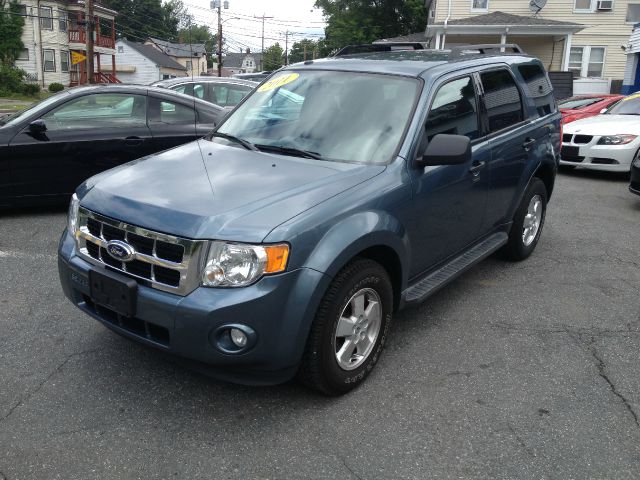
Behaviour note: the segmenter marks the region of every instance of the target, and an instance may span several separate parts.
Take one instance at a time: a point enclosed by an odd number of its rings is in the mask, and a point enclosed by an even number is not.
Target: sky
[[[264,25],[265,49],[277,42],[284,48],[286,32],[289,31],[289,49],[294,42],[307,38],[316,40],[324,36],[324,25],[322,11],[313,7],[316,0],[273,0],[269,2],[262,0],[229,0],[229,9],[222,11],[223,29],[223,37],[226,43],[228,51],[238,52],[247,48],[257,52],[261,50],[262,36],[262,20],[254,17],[275,17],[266,20]],[[194,18],[194,22],[199,25],[208,25],[213,33],[217,32],[217,15],[210,7],[210,0],[182,0],[189,12]]]

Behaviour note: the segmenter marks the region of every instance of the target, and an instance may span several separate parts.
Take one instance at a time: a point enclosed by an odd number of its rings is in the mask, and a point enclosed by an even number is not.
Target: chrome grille
[[[132,277],[156,289],[185,296],[199,286],[199,267],[206,252],[206,241],[186,239],[156,232],[124,223],[101,215],[81,207],[79,211],[78,229],[75,236],[80,256],[92,264],[106,266]],[[106,247],[110,240],[118,240],[126,242],[136,250],[132,261],[125,262],[118,260],[107,253]]]

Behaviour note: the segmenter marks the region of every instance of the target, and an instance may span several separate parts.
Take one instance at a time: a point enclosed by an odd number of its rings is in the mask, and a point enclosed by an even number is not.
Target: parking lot
[[[171,358],[117,336],[72,306],[63,296],[57,274],[56,245],[67,220],[65,210],[2,212],[0,219],[0,432],[0,480],[32,479],[240,478],[392,478],[637,478],[640,471],[640,199],[627,191],[628,178],[576,171],[559,174],[540,245],[529,260],[517,265],[490,258],[432,297],[425,305],[398,313],[385,353],[365,385],[342,398],[325,398],[294,384],[267,388],[253,388],[217,382],[180,366]]]

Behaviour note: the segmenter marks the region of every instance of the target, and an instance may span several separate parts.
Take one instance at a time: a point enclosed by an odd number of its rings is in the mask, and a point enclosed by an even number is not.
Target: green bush
[[[38,84],[28,83],[26,83],[22,85],[22,93],[33,96],[37,95],[40,91],[40,88]]]
[[[62,84],[53,82],[49,85],[48,90],[53,93],[59,92],[63,90],[64,88],[64,86]]]
[[[19,93],[23,91],[23,80],[26,75],[25,71],[14,67],[3,64],[0,64],[0,90],[5,91],[3,92]]]

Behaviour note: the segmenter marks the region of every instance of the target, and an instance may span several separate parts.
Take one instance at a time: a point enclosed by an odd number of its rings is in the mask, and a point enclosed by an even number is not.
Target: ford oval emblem
[[[125,242],[118,240],[112,240],[107,243],[106,249],[109,255],[115,259],[120,261],[127,262],[132,261],[135,257],[135,250],[132,246]]]

